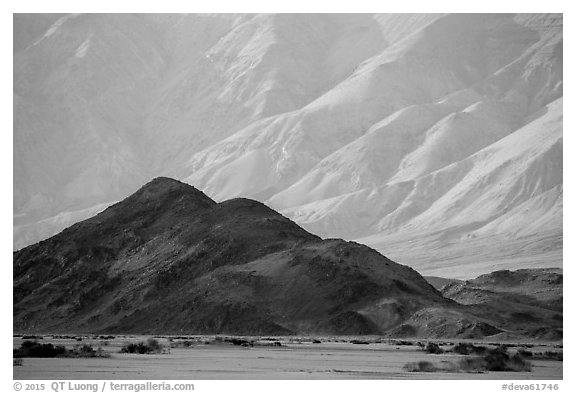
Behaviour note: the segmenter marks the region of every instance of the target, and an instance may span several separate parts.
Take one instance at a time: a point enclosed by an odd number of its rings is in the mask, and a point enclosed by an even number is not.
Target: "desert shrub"
[[[228,342],[234,345],[241,346],[253,346],[253,343],[254,342],[243,339],[237,338],[228,338],[223,341]]]
[[[426,361],[419,361],[417,362],[412,362],[405,364],[403,368],[407,371],[410,372],[433,372],[438,371],[438,369],[433,363]]]
[[[107,353],[100,347],[95,349],[91,346],[93,345],[85,344],[83,345],[76,345],[71,351],[67,351],[63,356],[68,357],[74,357],[91,358],[93,357],[106,358],[111,356]]]
[[[459,365],[460,369],[466,372],[484,372],[485,368],[484,363],[485,365],[484,359],[477,357],[473,358],[464,358],[459,361]]]
[[[154,352],[160,352],[162,351],[162,347],[158,341],[159,340],[157,340],[153,338],[149,338],[147,341],[147,346]]]
[[[351,342],[354,344],[360,344],[365,345],[370,344],[370,342],[363,340],[352,340]]]
[[[546,353],[545,351],[545,356],[549,359],[554,359],[559,361],[563,361],[563,352],[557,352],[547,351]]]
[[[490,350],[485,356],[473,358],[461,359],[460,364],[460,368],[465,371],[472,372],[495,371],[511,371],[516,372],[527,371],[531,371],[531,363],[518,354],[511,356],[508,354],[505,347],[500,347]]]
[[[146,343],[142,342],[136,343],[130,343],[122,347],[120,351],[122,353],[133,353],[142,354],[161,353],[163,352],[163,348],[156,339],[149,338]]]
[[[313,343],[315,344],[322,343],[322,341],[317,339],[313,339],[312,342]]]
[[[458,343],[453,347],[453,351],[459,354],[465,355],[469,355],[473,353],[476,354],[484,354],[487,350],[487,348],[483,346],[476,346],[472,344],[468,343]]]
[[[492,352],[484,357],[485,366],[486,370],[491,371],[507,371],[507,362],[509,358],[508,353],[496,352]]]
[[[458,343],[458,344],[454,346],[453,351],[459,354],[465,355],[469,355],[471,352],[470,348],[470,344],[462,343]]]
[[[68,350],[63,346],[59,345],[55,346],[50,343],[46,344],[42,344],[35,342],[25,341],[20,348],[13,351],[14,358],[22,358],[26,357],[39,358],[68,357],[109,357],[109,354],[105,353],[101,348],[93,349],[91,345],[83,344],[85,345],[76,345],[72,350]]]
[[[29,357],[42,358],[46,358],[55,357],[59,355],[63,355],[66,351],[64,346],[55,346],[51,343],[45,344],[38,343],[33,341],[24,341],[19,349],[13,349],[13,357],[18,358]]]
[[[268,342],[266,341],[257,341],[253,343],[254,346],[265,347],[281,347],[282,345],[283,344],[279,341]]]
[[[563,361],[563,352],[545,351],[547,352],[541,353],[534,353],[532,358],[536,360],[552,360]]]
[[[13,366],[23,366],[23,359],[21,358],[14,358],[13,361]]]
[[[424,349],[424,350],[426,353],[435,354],[441,354],[444,352],[443,349],[440,348],[438,344],[430,342],[429,342]]]
[[[148,346],[147,347],[145,343],[142,342],[138,343],[131,343],[126,345],[121,348],[120,352],[123,353],[132,353],[145,354],[150,353],[152,352]]]
[[[192,346],[194,343],[193,341],[187,340],[184,340],[180,341],[173,341],[170,343],[170,347],[173,348],[179,348],[183,347],[187,348]]]
[[[533,353],[531,351],[523,349],[519,349],[517,353],[519,356],[526,357],[532,357],[533,355]]]
[[[514,371],[519,372],[526,371],[530,372],[532,369],[532,364],[517,354],[514,354],[516,355],[510,357],[508,362],[507,363],[508,371]]]

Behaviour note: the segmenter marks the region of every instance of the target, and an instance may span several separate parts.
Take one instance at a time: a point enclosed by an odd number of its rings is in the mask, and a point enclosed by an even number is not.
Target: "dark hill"
[[[241,198],[217,203],[192,186],[167,178],[156,178],[129,197],[91,218],[71,226],[54,237],[14,253],[14,330],[21,332],[177,333],[284,334],[308,333],[327,334],[407,334],[425,336],[489,335],[500,332],[484,312],[470,313],[469,307],[445,298],[413,269],[393,262],[369,247],[336,239],[322,240],[261,203]]]
[[[469,311],[478,316],[485,315],[505,330],[512,331],[524,337],[551,340],[561,339],[563,327],[563,274],[561,269],[546,268],[548,269],[522,269],[514,271],[504,270],[497,271],[463,282],[455,282],[444,286],[441,290],[444,296],[469,307]]]

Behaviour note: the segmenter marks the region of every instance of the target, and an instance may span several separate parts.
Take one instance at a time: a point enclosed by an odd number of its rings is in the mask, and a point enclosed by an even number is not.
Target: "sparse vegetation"
[[[156,339],[150,338],[146,342],[132,343],[126,345],[121,348],[120,352],[123,353],[152,354],[153,353],[164,353],[164,348]]]
[[[23,359],[21,358],[13,358],[13,366],[23,366]]]
[[[187,348],[192,346],[193,344],[194,346],[194,342],[189,340],[180,340],[178,341],[171,341],[170,343],[170,347],[173,348],[180,348],[184,347]]]
[[[431,354],[440,354],[444,353],[444,351],[439,345],[435,343],[429,342],[424,349],[425,352]]]
[[[102,358],[107,358],[111,355],[107,353],[99,346],[96,350],[91,346],[93,345],[85,344],[83,345],[76,345],[71,351],[66,351],[65,356],[68,357],[76,357],[91,358],[95,357]]]
[[[350,343],[355,344],[361,344],[365,345],[369,344],[369,342],[364,340],[363,340],[353,339],[355,340],[351,340]]]
[[[453,351],[459,354],[465,355],[476,354],[481,355],[487,352],[487,348],[483,346],[476,346],[470,343],[458,343],[453,347]]]
[[[101,347],[95,350],[91,345],[84,344],[75,346],[72,350],[67,350],[64,346],[60,345],[54,346],[52,343],[44,344],[32,341],[24,341],[19,349],[13,349],[13,358],[23,358],[27,357],[32,358],[43,358],[66,357],[109,357],[110,355],[104,352]]]
[[[396,340],[398,341],[394,341],[395,346],[396,345],[403,346],[411,346],[415,344],[411,341],[401,340]]]
[[[518,354],[511,356],[507,351],[506,346],[499,346],[499,347],[486,351],[488,352],[485,356],[476,358],[462,359],[460,362],[460,368],[465,371],[470,372],[497,371],[511,371],[516,372],[527,371],[531,371],[531,363]]]
[[[534,353],[533,352],[532,359],[537,360],[550,360],[563,361],[563,352],[548,351],[544,351],[546,352]]]
[[[282,345],[280,341],[272,341],[274,342],[264,343],[256,343],[256,345],[261,346],[268,346],[277,347],[281,347]]]
[[[42,344],[34,341],[24,341],[19,349],[13,349],[13,357],[16,358],[32,357],[37,358],[49,358],[58,356],[63,355],[66,351],[65,347],[60,345],[56,346],[50,343],[46,344]]]
[[[404,365],[404,370],[411,372],[457,372],[459,371],[480,373],[488,371],[500,371],[527,372],[531,372],[531,363],[518,354],[510,355],[505,346],[500,346],[494,349],[486,350],[487,354],[481,357],[462,358],[457,365],[451,362],[445,361],[439,366],[427,361],[411,362]],[[430,346],[431,351],[437,351],[436,346]],[[463,353],[465,349],[461,349]]]
[[[405,364],[403,368],[407,371],[410,372],[433,372],[438,371],[438,368],[432,363],[428,361],[419,361],[417,362],[412,362]]]
[[[237,338],[228,338],[223,341],[231,343],[234,345],[247,347],[248,346],[253,346],[254,344],[254,342],[243,339]]]
[[[533,353],[532,352],[528,350],[521,349],[517,351],[517,353],[518,355],[526,358],[529,357],[533,357]]]
[[[26,340],[39,340],[44,338],[42,336],[30,335],[25,335],[21,337],[23,338],[21,339]]]

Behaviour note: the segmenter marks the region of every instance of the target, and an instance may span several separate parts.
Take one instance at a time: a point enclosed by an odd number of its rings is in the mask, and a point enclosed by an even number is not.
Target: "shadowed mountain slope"
[[[14,330],[31,332],[194,333],[267,334],[382,334],[396,336],[445,337],[481,337],[501,333],[503,320],[493,317],[486,308],[460,304],[444,297],[413,269],[393,262],[367,246],[338,239],[322,239],[306,231],[287,218],[257,201],[239,198],[217,203],[196,188],[169,178],[156,178],[132,195],[91,218],[73,225],[51,238],[14,253]],[[506,331],[517,332],[518,326],[509,324]]]
[[[463,282],[450,282],[441,289],[442,294],[446,297],[454,300],[461,304],[469,305],[476,315],[492,315],[492,320],[499,320],[501,327],[519,326],[522,336],[553,340],[561,339],[563,335],[563,276],[562,269],[522,269],[514,271],[502,270],[480,276],[474,279]]]
[[[322,240],[259,202],[242,198],[216,203],[194,187],[166,178],[157,178],[129,197],[91,218],[70,227],[50,239],[28,247],[14,254],[14,296],[15,330],[55,331],[74,330],[89,331],[100,330],[130,332],[199,332],[261,333],[321,332],[351,334],[377,333],[390,324],[374,322],[369,315],[362,315],[361,308],[383,299],[392,299],[412,310],[429,303],[446,303],[439,293],[412,269],[397,264],[365,246],[340,240]]]

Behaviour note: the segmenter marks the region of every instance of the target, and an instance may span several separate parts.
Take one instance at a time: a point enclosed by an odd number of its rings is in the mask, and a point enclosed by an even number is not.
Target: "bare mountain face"
[[[260,202],[239,198],[217,203],[192,186],[167,178],[156,178],[127,198],[91,218],[73,225],[55,236],[14,253],[14,330],[20,332],[186,333],[271,334],[336,334],[351,335],[380,334],[392,336],[481,338],[504,333],[524,338],[527,334],[524,322],[500,317],[494,304],[461,304],[444,297],[413,269],[393,262],[367,246],[338,239],[322,240]],[[555,329],[553,315],[561,317],[562,309],[531,304],[532,316],[530,337],[541,338],[538,334]],[[480,287],[490,281],[481,277],[473,281]],[[549,289],[561,283],[561,275],[550,285]],[[455,290],[450,290],[451,297],[461,301]],[[510,289],[509,280],[501,284]]]
[[[16,252],[14,256],[15,330],[54,331],[195,332],[204,333],[288,334],[294,332],[317,332],[351,334],[378,333],[405,318],[407,314],[428,304],[450,304],[413,269],[396,264],[365,246],[340,240],[322,240],[259,202],[247,199],[233,199],[218,204],[191,186],[166,178],[157,178],[131,196],[90,219],[73,225],[54,237]]]
[[[282,15],[92,15],[40,16],[35,28],[31,28],[35,17],[15,15],[14,98],[14,249],[41,240],[129,195],[150,178],[167,174],[197,187],[217,201],[246,196],[266,203],[307,229],[324,237],[340,237],[366,244],[431,276],[468,278],[502,268],[562,266],[562,94],[562,15],[457,14],[453,15]]]
[[[536,337],[540,339],[557,340],[563,338],[563,274],[561,269],[521,269],[516,271],[502,270],[480,276],[474,279],[463,282],[454,281],[444,286],[440,290],[444,296],[461,304],[469,305],[474,308],[476,314],[491,313],[494,319],[498,319],[502,327],[522,325],[524,329],[524,337]],[[500,333],[501,338],[518,338],[509,333]]]

